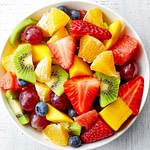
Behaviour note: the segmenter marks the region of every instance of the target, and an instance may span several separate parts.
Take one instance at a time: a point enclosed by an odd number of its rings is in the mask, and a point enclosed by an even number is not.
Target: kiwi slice
[[[13,29],[9,39],[9,43],[14,47],[15,47],[19,44],[21,32],[28,26],[30,25],[34,25],[37,24],[37,21],[34,20],[30,18],[27,18],[15,26],[15,28]]]
[[[114,76],[109,76],[99,72],[96,72],[96,79],[97,77],[100,81],[100,106],[103,107],[104,107],[114,101],[117,100],[118,93],[120,81],[121,80]]]
[[[70,32],[70,26],[72,19],[70,19],[65,27],[67,30],[70,36],[71,35],[73,34]]]
[[[22,44],[24,45],[20,45],[16,50],[12,56],[12,64],[14,69],[17,76],[17,78],[33,83],[36,83],[36,79],[34,71],[34,67],[32,61],[32,56],[31,45],[29,44]]]
[[[14,112],[20,123],[20,124],[24,125],[29,123],[29,117],[27,113],[26,115],[21,107],[20,103],[19,102],[19,93],[15,92],[11,90],[7,90],[5,96],[8,102],[8,103]]]
[[[57,96],[61,96],[64,92],[64,88],[63,86],[64,82],[68,80],[68,73],[63,69],[59,66],[57,65],[53,65],[52,68],[51,78],[49,82],[46,82],[46,83]]]
[[[67,130],[73,135],[75,135],[80,136],[81,132],[82,126],[77,123],[78,122],[75,122],[71,123],[60,123],[61,125],[62,126]]]

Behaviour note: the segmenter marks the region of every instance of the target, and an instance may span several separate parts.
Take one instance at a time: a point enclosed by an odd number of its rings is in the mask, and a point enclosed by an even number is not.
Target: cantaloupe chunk
[[[100,111],[99,115],[100,113],[100,115],[103,119],[113,130],[117,131],[121,126],[129,117],[132,113],[132,111],[124,101],[119,97],[118,98],[118,99],[110,104],[101,111]]]
[[[85,61],[84,63],[83,59],[75,55],[74,58],[74,62],[72,66],[69,70],[69,72],[70,78],[78,76],[92,76],[92,71],[91,71],[89,66]]]

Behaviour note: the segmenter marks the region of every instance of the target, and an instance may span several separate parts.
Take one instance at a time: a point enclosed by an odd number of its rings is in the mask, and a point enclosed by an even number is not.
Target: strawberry
[[[83,77],[75,77],[70,79],[64,83],[64,90],[74,108],[76,112],[80,115],[89,111],[91,107],[95,97],[97,94],[99,90],[100,82],[99,80],[93,77],[87,76]]]
[[[14,78],[11,72],[8,72],[2,76],[0,80],[0,88],[7,89],[12,89],[14,86]]]
[[[82,21],[87,12],[86,10],[78,10],[80,13],[80,18]]]
[[[113,135],[113,131],[99,118],[98,118],[93,125],[87,132],[85,129],[81,135],[81,139],[83,143],[90,143],[101,140],[102,139],[106,138],[112,135]]]
[[[111,33],[107,30],[103,28],[101,28],[86,21],[80,20],[73,20],[71,23],[70,28],[70,32],[75,36],[82,36],[87,35],[87,34],[92,36],[100,40],[104,40],[112,38],[111,37]]]
[[[121,86],[120,85],[118,96],[122,98],[124,101],[129,107],[133,112],[133,115],[137,115],[139,111],[140,106],[143,92],[144,84],[144,78],[141,76],[139,76],[129,81]]]
[[[75,122],[76,122],[80,125],[85,127],[87,131],[88,130],[89,130],[94,123],[97,119],[98,118],[98,114],[96,110],[90,110],[92,111],[88,111],[88,112],[81,115],[73,118]]]
[[[22,89],[22,85],[21,87],[17,82],[17,78],[18,77],[14,76],[14,85],[13,89],[14,91],[18,91]]]
[[[75,38],[71,35],[68,36],[54,42],[48,44],[48,46],[51,51],[58,61],[62,68],[66,69],[70,69],[71,65],[72,66],[74,58],[74,54],[76,47],[76,43]]]
[[[124,36],[120,38],[117,42],[111,49],[113,53],[114,59],[116,65],[122,65],[129,60],[135,51],[138,45],[138,41],[135,39],[127,35],[124,35]]]

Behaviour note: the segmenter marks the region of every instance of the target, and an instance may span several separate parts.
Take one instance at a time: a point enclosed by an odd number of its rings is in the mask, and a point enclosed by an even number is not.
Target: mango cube
[[[70,78],[78,76],[87,76],[85,75],[89,76],[92,76],[92,71],[91,71],[89,66],[85,61],[84,63],[83,59],[75,55],[74,58],[74,62],[72,66],[69,70],[69,72]]]
[[[121,24],[123,23],[119,20],[115,21],[114,23],[110,24],[108,29],[112,35],[111,39],[107,40],[104,41],[104,44],[106,48],[107,49],[111,48],[117,41],[120,36],[122,29],[123,24]]]
[[[51,105],[47,103],[49,110],[46,116],[46,119],[50,121],[54,122],[58,123],[56,122],[67,123],[71,123],[74,121],[72,119],[63,112],[62,112]]]
[[[124,101],[123,101],[119,96],[117,100],[113,102],[102,110],[103,111],[99,112],[100,115],[103,119],[113,130],[117,131],[121,126],[128,118],[132,113],[132,111]]]

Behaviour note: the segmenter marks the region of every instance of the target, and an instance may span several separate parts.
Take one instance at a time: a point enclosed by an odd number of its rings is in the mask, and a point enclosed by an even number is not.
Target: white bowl
[[[136,58],[136,62],[138,63],[140,70],[139,74],[144,77],[145,82],[144,83],[144,91],[140,108],[140,113],[145,103],[148,92],[149,86],[149,64],[146,52],[142,43],[139,37],[135,31],[127,21],[125,20],[120,16],[108,8],[105,7],[92,2],[83,1],[81,0],[73,1],[69,1],[61,2],[57,2],[49,5],[45,7],[33,12],[31,15],[27,16],[37,20],[39,20],[43,14],[44,13],[51,9],[50,8],[59,6],[60,5],[64,5],[68,7],[70,9],[74,8],[75,9],[83,9],[87,10],[98,7],[99,8],[103,11],[105,18],[108,22],[109,23],[113,22],[117,20],[121,20],[123,22],[124,28],[124,32],[132,37],[136,38],[139,42],[139,47],[138,51],[134,54],[133,58]],[[70,147],[61,147],[47,141],[43,139],[42,134],[33,129],[29,126],[24,126],[20,125],[16,117],[5,99],[4,95],[4,91],[0,90],[0,94],[2,101],[2,102],[8,113],[8,114],[12,120],[17,126],[20,130],[34,140],[50,148],[68,150],[73,149]],[[84,144],[80,147],[76,149],[92,149],[98,147],[99,147],[112,141],[124,133],[133,123],[136,119],[138,117],[130,117],[121,128],[121,129],[112,136],[103,140],[96,142],[88,144]],[[9,45],[8,41],[7,40],[4,46],[4,50],[2,51],[1,58],[8,53]],[[4,75],[4,70],[0,63],[0,76]],[[138,56],[138,61],[137,59]]]

